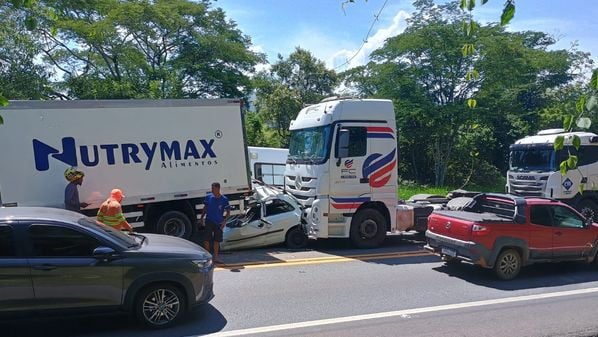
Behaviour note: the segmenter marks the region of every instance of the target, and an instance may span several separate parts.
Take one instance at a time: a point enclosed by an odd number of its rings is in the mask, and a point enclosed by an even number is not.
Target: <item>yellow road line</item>
[[[389,253],[365,254],[342,256],[332,256],[297,259],[273,261],[253,261],[245,263],[227,264],[221,265],[215,268],[215,271],[229,270],[234,269],[245,269],[264,268],[288,266],[306,265],[330,263],[373,260],[382,259],[399,258],[423,256],[429,256],[433,254],[424,250]]]

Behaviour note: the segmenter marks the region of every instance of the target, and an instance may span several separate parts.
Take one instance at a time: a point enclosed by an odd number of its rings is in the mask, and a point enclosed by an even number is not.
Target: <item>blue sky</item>
[[[369,53],[382,46],[385,40],[402,32],[406,26],[405,19],[414,11],[411,0],[358,0],[341,8],[342,0],[216,0],[212,6],[222,8],[226,13],[228,18],[234,21],[243,32],[251,37],[255,50],[266,53],[269,62],[275,62],[277,54],[288,55],[298,46],[308,50],[331,68],[341,71],[367,62]],[[508,29],[513,31],[526,30],[538,30],[551,34],[559,40],[555,49],[569,49],[572,43],[577,42],[579,50],[591,52],[593,60],[598,60],[598,0],[516,0],[516,14]],[[485,5],[479,5],[474,11],[474,17],[480,22],[495,22],[499,20],[504,0],[491,0]],[[375,16],[384,7],[378,19],[374,24],[366,44],[357,52],[362,45]],[[347,66],[347,60],[353,57]]]

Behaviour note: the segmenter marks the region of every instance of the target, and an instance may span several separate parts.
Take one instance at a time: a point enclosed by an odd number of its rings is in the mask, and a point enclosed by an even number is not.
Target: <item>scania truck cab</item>
[[[357,247],[364,248],[376,247],[383,241],[388,231],[396,232],[397,178],[397,136],[394,110],[391,100],[373,99],[347,99],[331,98],[302,109],[290,125],[291,139],[285,173],[285,188],[301,202],[305,209],[303,220],[306,232],[311,239],[326,238],[350,238]]]
[[[541,131],[536,135],[526,137],[515,142],[510,148],[510,154],[509,169],[507,173],[507,189],[510,194],[525,196],[535,196],[551,198],[560,200],[574,207],[587,217],[593,217],[595,222],[598,217],[598,137],[595,133],[583,132],[566,132],[562,129],[551,129]],[[568,170],[567,175],[562,175],[559,168],[562,161],[567,160],[569,153],[578,157],[577,168]],[[558,151],[554,151],[554,143],[558,136],[563,136],[565,141],[565,149]],[[572,144],[572,140],[575,135],[582,141],[578,151]]]

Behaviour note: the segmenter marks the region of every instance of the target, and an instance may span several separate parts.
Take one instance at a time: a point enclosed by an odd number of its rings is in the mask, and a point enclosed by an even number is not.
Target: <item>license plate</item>
[[[456,250],[450,248],[442,247],[441,249],[441,253],[448,256],[452,257],[456,257],[457,255],[457,254]]]

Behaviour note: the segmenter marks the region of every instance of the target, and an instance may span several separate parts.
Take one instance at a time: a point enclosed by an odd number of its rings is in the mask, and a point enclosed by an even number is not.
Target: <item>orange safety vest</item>
[[[100,207],[97,214],[97,220],[117,230],[123,230],[123,229],[131,231],[133,229],[130,225],[126,220],[122,212],[122,208],[120,203],[116,200],[112,198],[108,198]]]

